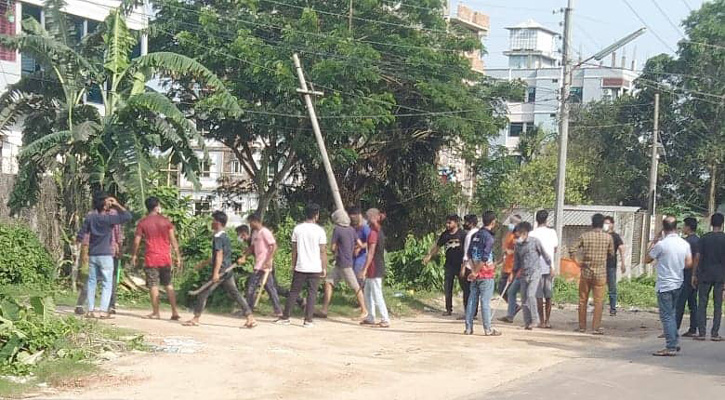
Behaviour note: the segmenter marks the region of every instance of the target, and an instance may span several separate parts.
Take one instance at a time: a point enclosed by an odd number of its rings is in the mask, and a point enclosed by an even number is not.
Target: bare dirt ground
[[[102,365],[103,371],[80,387],[45,394],[43,398],[64,399],[317,399],[445,399],[466,398],[550,368],[563,362],[590,356],[592,351],[614,351],[658,334],[659,322],[654,314],[623,312],[615,318],[605,317],[606,336],[573,333],[576,319],[574,308],[554,310],[554,330],[523,331],[520,314],[515,325],[496,325],[504,334],[500,337],[484,337],[478,320],[475,336],[463,336],[463,321],[441,317],[437,311],[410,318],[394,319],[390,329],[363,328],[348,318],[334,318],[316,321],[316,328],[302,328],[300,319],[293,319],[292,327],[274,325],[271,318],[259,317],[259,326],[253,330],[240,329],[241,320],[232,316],[204,314],[201,327],[183,327],[177,322],[148,320],[141,318],[146,312],[125,310],[109,323],[145,333],[147,341],[154,345],[178,341],[198,344],[191,354],[159,352],[126,355]],[[503,315],[504,310],[497,310],[496,317]]]

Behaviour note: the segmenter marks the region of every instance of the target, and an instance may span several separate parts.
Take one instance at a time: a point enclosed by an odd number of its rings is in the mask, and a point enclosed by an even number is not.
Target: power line
[[[682,0],[682,1],[686,7],[687,7],[690,12],[694,11],[693,10],[693,9],[686,0]]]
[[[662,16],[666,17],[665,18],[673,29],[683,38],[686,38],[680,29],[664,11],[657,2],[656,0],[651,0],[651,1],[658,10]]]
[[[656,33],[646,21],[646,20],[642,18],[632,6],[628,0],[622,0],[625,4],[630,10],[645,26],[663,45],[669,49],[674,53],[677,51],[673,48]]]

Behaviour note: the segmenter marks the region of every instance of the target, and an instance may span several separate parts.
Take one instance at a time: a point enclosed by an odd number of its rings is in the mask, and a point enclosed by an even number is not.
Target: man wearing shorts
[[[171,280],[172,260],[170,249],[172,247],[176,257],[176,266],[180,271],[182,267],[182,259],[172,223],[160,213],[160,203],[157,197],[148,197],[145,202],[148,213],[138,224],[135,235],[132,261],[132,265],[137,266],[137,257],[142,238],[145,244],[145,250],[144,261],[147,287],[149,288],[152,305],[152,313],[146,317],[152,319],[160,319],[159,302],[159,285],[164,286],[172,309],[171,321],[180,319],[177,308],[175,292]]]
[[[535,214],[537,226],[528,236],[538,239],[550,262],[546,262],[544,257],[540,257],[540,266],[541,276],[536,294],[537,304],[537,311],[539,318],[539,328],[551,328],[550,319],[552,306],[554,269],[554,255],[559,244],[557,235],[555,230],[547,226],[548,214],[547,210],[540,210]]]
[[[335,226],[333,232],[331,243],[333,253],[336,255],[336,265],[331,273],[327,274],[322,310],[320,313],[316,313],[316,317],[326,318],[334,287],[343,279],[351,289],[355,292],[358,303],[361,309],[360,319],[367,318],[367,311],[364,300],[363,293],[353,269],[353,265],[354,251],[356,246],[361,247],[356,229],[350,226],[350,219],[345,210],[339,209],[332,214],[332,219]]]

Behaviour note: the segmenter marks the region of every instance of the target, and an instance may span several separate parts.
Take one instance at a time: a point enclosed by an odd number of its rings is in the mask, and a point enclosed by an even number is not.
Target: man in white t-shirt
[[[537,227],[528,236],[537,238],[552,262],[550,267],[543,259],[540,262],[542,276],[537,291],[537,307],[540,323],[538,328],[551,328],[550,317],[552,306],[554,269],[554,255],[559,244],[558,238],[555,230],[547,226],[548,214],[547,210],[539,210],[536,214],[535,218],[537,223]]]
[[[309,204],[305,209],[306,220],[294,228],[292,236],[292,264],[294,268],[293,277],[290,291],[282,317],[277,320],[277,324],[290,325],[290,312],[305,283],[307,284],[307,300],[305,310],[305,316],[304,327],[309,328],[314,327],[313,320],[315,305],[320,278],[325,278],[327,267],[327,253],[326,249],[327,239],[324,229],[318,224],[320,209],[318,204]]]

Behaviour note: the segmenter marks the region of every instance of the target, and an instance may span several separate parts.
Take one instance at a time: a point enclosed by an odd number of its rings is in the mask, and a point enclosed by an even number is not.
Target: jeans
[[[516,297],[520,289],[520,278],[514,278],[508,289],[506,293],[508,305],[507,313],[507,317],[512,320],[513,320],[516,314],[516,310],[518,305]]]
[[[194,310],[194,316],[198,317],[202,314],[209,296],[213,293],[214,290],[220,286],[224,289],[231,298],[236,301],[243,311],[245,317],[252,314],[252,310],[244,298],[239,291],[236,284],[236,280],[233,272],[229,272],[222,275],[219,281],[215,283],[200,293],[198,295],[197,301]]]
[[[294,271],[289,295],[287,299],[282,318],[285,319],[289,319],[293,305],[300,294],[305,284],[307,284],[307,300],[305,308],[305,321],[309,322],[313,321],[315,305],[317,297],[317,293],[319,288],[320,273],[306,273]]]
[[[118,283],[116,279],[120,265],[120,261],[118,258],[114,258],[114,267],[112,275],[112,292],[110,301],[109,305],[109,309],[115,309],[117,296],[117,289]],[[88,291],[87,282],[82,286],[77,299],[76,307],[83,307],[87,300]]]
[[[246,291],[247,301],[249,305],[253,310],[255,306],[255,302],[258,288],[262,281],[265,273],[262,269],[258,271],[254,271],[247,283],[247,289]],[[264,287],[268,294],[272,302],[274,313],[278,315],[282,313],[281,307],[276,285],[274,274],[270,272]],[[261,286],[258,290],[262,290]]]
[[[537,299],[536,294],[541,276],[539,273],[535,272],[528,276],[522,276],[520,279],[520,288],[522,295],[522,306],[524,318],[524,322],[526,326],[537,325],[540,323],[537,308]]]
[[[607,271],[607,280],[609,300],[610,309],[610,313],[616,313],[617,295],[617,271],[616,267],[614,268],[607,268],[606,273]]]
[[[89,272],[86,286],[87,288],[87,295],[88,311],[92,313],[95,309],[95,301],[96,287],[100,276],[102,284],[100,312],[108,312],[113,289],[113,273],[114,267],[113,256],[89,256]]]
[[[705,335],[707,322],[706,318],[708,303],[708,298],[710,291],[713,291],[714,311],[713,322],[710,336],[715,337],[719,336],[719,330],[722,316],[723,286],[723,282],[700,282],[698,286],[698,326],[699,336],[704,337]]]
[[[578,309],[579,329],[585,330],[587,325],[587,310],[589,293],[593,291],[594,303],[594,309],[592,325],[592,329],[596,331],[596,330],[600,329],[603,309],[603,304],[604,290],[606,283],[605,281],[593,278],[592,279],[588,279],[581,277],[579,284],[579,300]]]
[[[490,302],[494,292],[495,282],[493,278],[488,278],[486,279],[477,279],[471,283],[471,291],[468,304],[466,308],[465,323],[465,328],[467,332],[473,332],[473,320],[476,309],[480,298],[481,314],[484,332],[488,333],[492,330],[491,323],[492,316]]]
[[[678,299],[678,295],[681,289],[677,289],[665,292],[660,292],[657,294],[660,319],[662,323],[663,329],[665,336],[667,350],[675,350],[678,346],[679,336],[676,323],[676,312],[675,310]]]
[[[677,329],[680,329],[684,314],[686,303],[689,307],[690,313],[690,324],[688,332],[693,333],[697,333],[697,319],[698,311],[697,302],[697,289],[693,287],[691,283],[693,269],[684,269],[684,278],[683,285],[679,294],[676,311]]]
[[[376,318],[376,308],[380,312],[381,322],[386,323],[390,322],[389,316],[382,289],[382,278],[365,278],[364,295],[365,303],[368,313],[367,321],[374,322]]]

